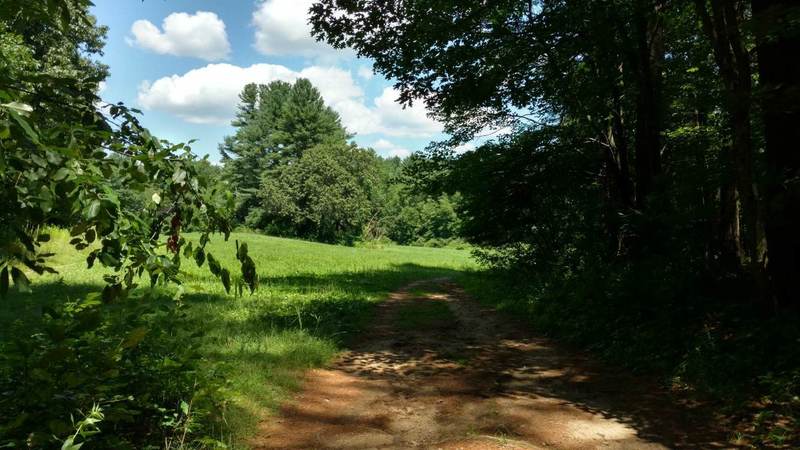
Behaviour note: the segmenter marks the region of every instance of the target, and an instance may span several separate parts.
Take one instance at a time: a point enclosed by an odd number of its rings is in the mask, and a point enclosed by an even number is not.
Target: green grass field
[[[252,295],[245,293],[242,297],[226,294],[220,282],[213,278],[206,267],[199,268],[191,261],[183,261],[184,294],[182,299],[189,322],[202,331],[200,351],[209,364],[224,367],[231,404],[225,418],[230,430],[224,440],[242,441],[251,432],[258,420],[271,412],[298,384],[302,371],[328,362],[368,320],[372,306],[390,292],[414,280],[447,276],[456,277],[476,267],[466,250],[387,246],[380,248],[345,247],[235,232],[227,243],[218,235],[205,248],[234,273],[239,270],[234,257],[234,240],[247,242],[258,269],[260,288]],[[0,339],[6,338],[12,323],[35,331],[43,308],[55,303],[78,299],[101,288],[104,269],[87,270],[83,256],[67,245],[67,232],[56,230],[47,250],[57,253],[52,262],[59,275],[31,276],[34,291],[29,294],[12,293],[0,307]],[[188,235],[190,241],[198,236]]]

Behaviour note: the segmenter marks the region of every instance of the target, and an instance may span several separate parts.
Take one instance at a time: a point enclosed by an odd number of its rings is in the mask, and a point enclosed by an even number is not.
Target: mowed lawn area
[[[227,423],[226,442],[239,441],[251,433],[257,421],[269,413],[297,387],[304,370],[325,364],[368,322],[372,307],[390,292],[414,280],[441,277],[458,277],[476,268],[468,250],[405,247],[389,245],[377,248],[335,246],[245,233],[234,233],[226,243],[221,236],[215,236],[205,249],[235,274],[240,270],[234,257],[236,239],[246,243],[256,263],[261,285],[254,294],[226,294],[222,284],[209,273],[207,266],[199,268],[189,258],[183,261],[181,269],[184,281],[180,301],[186,319],[181,326],[193,328],[205,365],[218,367],[226,380],[226,394],[231,401],[224,418]],[[11,338],[10,330],[24,328],[32,334],[41,326],[42,314],[48,306],[71,300],[76,301],[102,288],[104,268],[86,268],[85,255],[69,248],[67,231],[53,230],[53,239],[48,245],[56,255],[52,262],[59,275],[31,276],[32,293],[24,294],[13,291],[0,306],[0,339]],[[179,288],[171,287],[160,293],[169,298],[175,297]],[[196,240],[198,236],[190,234],[186,238]],[[123,307],[119,314],[131,313]],[[144,278],[140,284],[150,286]]]

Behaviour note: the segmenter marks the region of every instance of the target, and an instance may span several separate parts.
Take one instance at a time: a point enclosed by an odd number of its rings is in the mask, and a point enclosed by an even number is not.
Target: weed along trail
[[[702,427],[702,421],[672,404],[652,386],[627,376],[598,370],[584,357],[557,349],[548,340],[540,338],[468,298],[460,288],[445,278],[412,284],[396,292],[379,306],[372,328],[327,369],[309,371],[302,391],[280,409],[280,414],[261,423],[251,445],[257,449],[336,448],[532,449],[537,448],[576,449],[609,448],[615,449],[724,448],[725,437]]]

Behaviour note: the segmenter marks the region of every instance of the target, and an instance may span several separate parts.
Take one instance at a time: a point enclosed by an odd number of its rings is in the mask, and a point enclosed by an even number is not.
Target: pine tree
[[[266,85],[247,84],[239,96],[240,102],[236,116],[232,122],[237,132],[232,136],[226,136],[219,148],[228,178],[237,197],[237,218],[242,222],[256,204],[255,194],[265,173],[274,172],[291,161],[299,159],[306,150],[322,143],[345,144],[349,136],[341,124],[338,114],[325,104],[320,92],[306,79],[299,79],[293,84],[277,80]]]

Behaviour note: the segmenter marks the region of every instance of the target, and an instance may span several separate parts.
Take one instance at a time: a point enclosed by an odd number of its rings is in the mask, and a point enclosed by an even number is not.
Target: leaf
[[[148,329],[144,327],[137,327],[129,333],[123,342],[122,345],[123,348],[130,349],[136,347],[140,343],[141,343],[148,332]]]
[[[2,106],[8,109],[12,110],[21,115],[26,117],[29,116],[33,109],[30,105],[14,101],[9,103],[0,104]]]
[[[208,263],[209,267],[209,269],[213,275],[218,276],[220,275],[220,272],[221,268],[219,264],[210,252],[207,256]]]
[[[9,287],[9,281],[8,270],[5,266],[0,273],[0,297],[5,298],[7,294]]]
[[[71,436],[66,439],[62,445],[61,450],[80,450],[84,443],[74,444],[74,440],[75,436]]]
[[[70,25],[72,21],[72,15],[70,9],[65,5],[60,9],[61,17],[61,23],[62,31],[66,33],[70,29]]]
[[[8,110],[10,116],[20,125],[31,140],[34,144],[39,144],[39,139],[38,135],[31,127],[24,118],[13,110]]]
[[[205,259],[205,253],[203,247],[199,247],[195,249],[194,254],[194,258],[196,263],[198,267],[202,267],[204,263]]]
[[[182,169],[177,169],[172,178],[175,183],[178,184],[184,184],[187,176],[187,172],[186,171]]]
[[[184,259],[185,258],[190,258],[192,255],[193,254],[192,249],[192,244],[193,243],[189,242],[185,245],[183,252]]]
[[[19,269],[15,267],[11,269],[11,275],[15,285],[19,291],[27,293],[31,292],[30,286],[30,282],[24,272]]]
[[[231,279],[229,270],[226,268],[222,268],[221,271],[221,278],[224,288],[225,286],[226,293],[230,293]]]
[[[239,261],[244,261],[248,254],[248,248],[247,243],[243,242],[239,245],[237,240],[238,251],[237,254],[237,259],[241,260]]]
[[[113,255],[109,253],[105,252],[101,252],[99,256],[100,261],[107,267],[116,267],[120,265],[120,261]]]
[[[102,202],[99,200],[94,200],[90,205],[88,209],[87,210],[87,218],[91,220],[92,219],[96,218],[100,213],[102,206]]]
[[[62,167],[57,170],[53,177],[54,181],[60,181],[65,179],[71,174],[71,170],[65,167]]]

